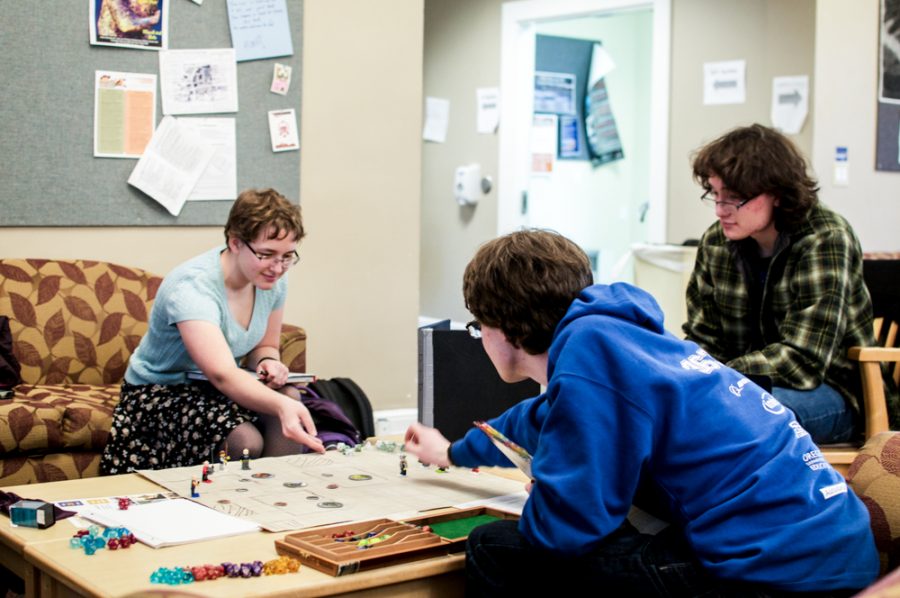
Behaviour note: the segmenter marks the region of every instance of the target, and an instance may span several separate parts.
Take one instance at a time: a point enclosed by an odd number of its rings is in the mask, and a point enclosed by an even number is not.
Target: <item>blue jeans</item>
[[[586,555],[572,558],[533,548],[519,532],[516,521],[504,520],[478,527],[469,534],[466,549],[466,595],[471,597],[482,596],[544,596],[548,598],[581,595],[632,596],[762,598],[788,596],[850,596],[853,592],[790,594],[777,592],[754,584],[726,583],[712,577],[700,565],[680,529],[670,526],[654,536],[639,533],[628,521],[602,541],[599,546]]]
[[[772,393],[778,401],[791,410],[800,424],[809,432],[812,439],[816,444],[826,444],[846,442],[852,438],[854,430],[854,415],[846,400],[833,387],[823,384],[815,389],[807,391],[774,386]]]

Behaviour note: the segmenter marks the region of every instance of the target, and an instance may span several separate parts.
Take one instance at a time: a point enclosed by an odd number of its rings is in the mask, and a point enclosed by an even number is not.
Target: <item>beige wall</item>
[[[500,14],[502,1],[496,0],[425,0],[425,58],[424,81],[425,95],[450,99],[450,119],[446,143],[424,143],[422,152],[421,285],[421,313],[430,316],[467,321],[469,317],[462,300],[462,276],[465,266],[481,243],[497,235],[497,186],[474,207],[460,207],[454,199],[452,186],[455,167],[474,162],[481,163],[483,175],[491,176],[496,186],[499,149],[497,135],[476,134],[475,90],[479,87],[499,87],[500,65]]]
[[[772,76],[808,74],[815,83],[814,61],[816,0],[672,0],[672,34],[667,241],[675,243],[699,236],[715,217],[698,202],[699,190],[690,177],[690,152],[732,127],[755,122],[769,123]],[[498,145],[496,135],[479,135],[474,131],[475,115],[474,95],[476,87],[499,85],[501,0],[425,0],[425,95],[447,98],[451,101],[449,133],[446,144],[423,144],[421,303],[422,314],[466,320],[468,316],[460,298],[461,277],[466,263],[480,244],[496,235],[497,187],[473,209],[458,207],[453,200],[451,183],[455,166],[478,160],[485,174],[496,176]],[[741,105],[707,106],[702,105],[703,62],[740,59],[747,60],[747,102]],[[795,140],[807,156],[812,154],[813,121],[818,104],[813,103],[806,124]]]
[[[304,13],[301,196],[308,236],[302,247],[302,261],[292,273],[285,321],[303,325],[309,332],[309,368],[322,377],[346,376],[354,378],[368,394],[376,408],[414,406],[416,383],[416,318],[418,311],[418,291],[421,97],[423,0],[306,0]],[[120,262],[163,274],[182,261],[222,241],[220,227],[172,228],[60,228],[0,228],[0,255],[12,257],[84,258]]]
[[[672,30],[668,212],[667,241],[678,244],[688,238],[698,238],[714,219],[714,214],[699,202],[700,188],[691,180],[690,153],[731,128],[756,122],[769,125],[772,82],[773,76],[809,75],[811,89],[814,84],[814,62],[816,1],[810,0],[673,0],[672,5]],[[703,63],[735,59],[746,60],[746,100],[744,104],[703,106]],[[803,130],[793,139],[807,156],[811,157],[813,124],[816,114],[813,103]]]
[[[819,176],[823,201],[848,218],[860,238],[864,251],[895,251],[900,249],[897,225],[900,220],[900,173],[874,171],[875,160],[879,26],[879,0],[818,0],[816,20],[816,83],[812,98],[817,116],[814,133],[813,164]],[[837,146],[848,146],[849,164],[849,187],[836,187],[832,184],[834,153]]]

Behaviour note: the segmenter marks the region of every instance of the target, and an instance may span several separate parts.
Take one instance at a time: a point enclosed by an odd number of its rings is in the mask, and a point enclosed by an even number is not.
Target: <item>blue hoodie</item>
[[[549,352],[548,385],[544,394],[516,405],[489,423],[532,453],[535,484],[520,521],[519,530],[536,547],[573,555],[586,553],[624,522],[640,481],[651,480],[705,568],[721,579],[763,584],[789,592],[865,587],[875,579],[879,566],[866,508],[824,458],[788,408],[739,373],[717,362],[696,345],[664,332],[662,312],[650,295],[628,284],[588,286],[575,300],[556,329]],[[480,430],[474,429],[452,447],[453,462],[465,466],[510,464]]]

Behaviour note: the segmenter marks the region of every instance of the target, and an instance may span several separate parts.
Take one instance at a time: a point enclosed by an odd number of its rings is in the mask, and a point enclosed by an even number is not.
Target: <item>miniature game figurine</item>
[[[200,495],[198,491],[199,483],[196,477],[193,477],[191,481],[191,498],[198,498]]]
[[[400,455],[400,475],[405,477],[407,474],[407,467],[408,469],[407,459],[405,455]]]
[[[225,470],[226,465],[229,459],[229,458],[225,450],[220,450],[218,455],[219,459],[219,471]]]
[[[249,449],[244,448],[242,452],[241,463],[241,470],[251,470],[250,463]]]
[[[209,478],[211,468],[209,462],[210,461],[204,461],[202,467],[202,482],[205,483],[213,483]]]
[[[118,509],[121,510],[127,510],[131,502],[130,498],[125,497],[121,497],[123,498],[118,498]]]

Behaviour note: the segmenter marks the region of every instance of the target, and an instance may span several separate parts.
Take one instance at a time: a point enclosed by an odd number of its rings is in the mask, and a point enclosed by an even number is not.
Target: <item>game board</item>
[[[250,520],[272,532],[303,529],[309,527],[395,515],[407,517],[421,511],[522,492],[523,483],[459,468],[451,468],[445,472],[421,465],[410,457],[406,476],[400,475],[399,452],[389,453],[368,446],[361,451],[329,452],[324,455],[310,454],[252,460],[249,471],[243,470],[239,461],[229,462],[223,471],[217,465],[211,476],[212,484],[199,483],[200,497],[195,500],[216,510]],[[138,472],[152,481],[185,497],[190,497],[191,478],[200,478],[201,466],[142,471]]]

